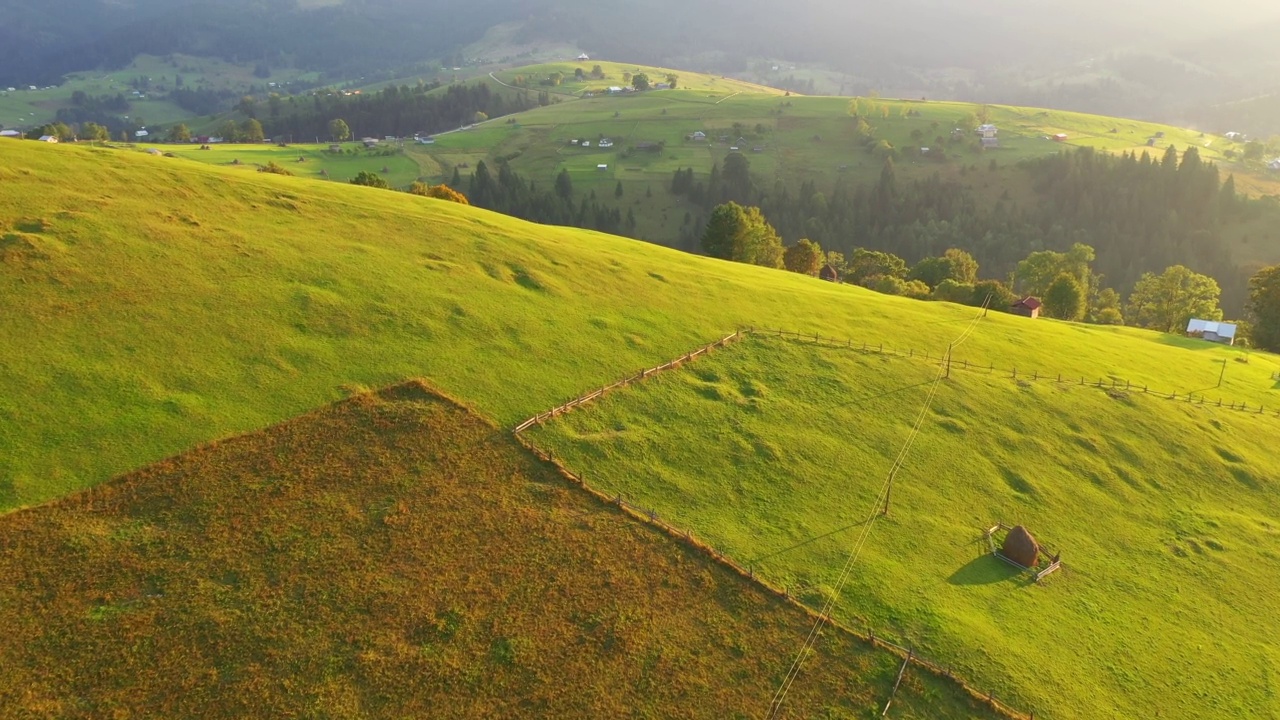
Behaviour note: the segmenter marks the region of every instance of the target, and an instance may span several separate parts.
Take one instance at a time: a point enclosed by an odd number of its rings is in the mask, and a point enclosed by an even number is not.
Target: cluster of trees
[[[826,248],[848,253],[856,246],[891,252],[912,260],[939,255],[949,247],[964,247],[984,265],[1006,276],[1030,253],[1047,249],[1065,252],[1078,243],[1096,248],[1095,269],[1116,288],[1131,289],[1146,273],[1181,264],[1219,280],[1229,307],[1243,307],[1246,277],[1234,264],[1225,237],[1228,228],[1255,220],[1265,203],[1237,195],[1233,177],[1221,180],[1216,166],[1202,161],[1194,147],[1180,155],[1171,147],[1157,160],[1144,153],[1115,156],[1096,153],[1087,148],[1027,162],[1013,170],[1033,192],[1022,199],[980,197],[974,183],[935,176],[913,181],[900,181],[891,157],[885,160],[877,183],[837,182],[829,192],[821,192],[811,180],[794,189],[780,181],[767,189],[755,181],[746,155],[735,152],[703,179],[688,169],[677,170],[672,179],[671,192],[688,197],[702,212],[682,230],[679,243],[693,250],[714,207],[729,202],[758,207],[786,243],[807,237]]]
[[[330,136],[329,123],[335,118],[342,118],[351,130],[363,136],[406,136],[416,132],[433,133],[453,129],[476,121],[478,117],[497,117],[535,107],[535,102],[522,92],[510,98],[490,90],[487,85],[452,85],[443,93],[431,93],[439,86],[433,83],[415,86],[391,86],[375,93],[346,95],[332,92],[317,92],[310,95],[278,98],[274,107],[269,99],[266,109],[250,97],[236,106],[246,117],[260,119],[269,137],[287,136],[299,139]]]
[[[467,195],[473,205],[539,223],[572,226],[621,235],[634,236],[636,225],[635,213],[629,208],[625,215],[616,207],[610,207],[597,199],[594,190],[584,196],[578,196],[574,191],[571,177],[567,171],[560,172],[551,189],[544,189],[516,174],[507,162],[498,161],[496,174],[482,160],[477,165],[470,179]],[[451,184],[456,187],[462,181],[456,168]]]
[[[1018,262],[1008,282],[996,279],[979,280],[979,262],[967,251],[953,247],[936,256],[926,256],[913,265],[892,252],[856,247],[848,255],[836,250],[824,252],[821,244],[805,237],[785,248],[780,237],[759,209],[730,202],[715,207],[701,238],[702,251],[713,257],[816,275],[823,264],[830,264],[846,281],[888,294],[982,306],[989,302],[992,309],[1007,311],[1019,297],[1036,296],[1043,302],[1043,314],[1054,318],[1103,324],[1124,324],[1126,315],[1134,325],[1169,332],[1183,330],[1191,318],[1221,320],[1219,285],[1213,279],[1180,265],[1169,266],[1161,274],[1143,273],[1123,306],[1120,292],[1102,285],[1103,277],[1094,271],[1095,253],[1092,247],[1078,242],[1064,252],[1048,250],[1034,251]],[[1254,278],[1255,294],[1275,306],[1275,339],[1280,343],[1280,266]]]

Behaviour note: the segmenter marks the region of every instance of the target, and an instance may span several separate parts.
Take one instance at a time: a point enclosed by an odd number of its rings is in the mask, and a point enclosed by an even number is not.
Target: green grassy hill
[[[205,447],[59,502],[0,518],[0,570],[7,580],[0,591],[0,704],[6,716],[84,718],[143,716],[174,718],[315,717],[757,717],[762,714],[810,618],[768,591],[582,492],[500,430],[415,383],[338,403],[261,432]],[[890,696],[898,658],[843,633],[831,632],[788,697],[791,712],[808,717],[860,717]],[[913,669],[894,698],[894,718],[995,717],[952,683]]]
[[[1280,467],[1275,454],[1280,418],[1208,408],[1136,392],[1118,392],[1032,376],[1031,367],[1045,360],[1013,341],[1025,319],[994,316],[979,324],[971,342],[1001,338],[1012,351],[990,359],[1006,367],[1001,375],[956,369],[941,386],[893,491],[890,515],[876,522],[835,615],[962,668],[960,672],[1023,707],[1052,718],[1147,717],[1279,717],[1280,617],[1269,609],[1280,561]],[[608,494],[618,493],[680,526],[697,527],[709,543],[818,608],[826,600],[938,371],[934,362],[756,336],[675,372],[618,393],[531,431],[529,437]],[[982,531],[998,522],[1025,525],[1066,564],[1039,584],[987,553]],[[1077,353],[1107,352],[1106,343],[1081,339]],[[1026,368],[1017,381],[1007,369],[1012,362]]]
[[[0,377],[0,502],[8,509],[49,500],[210,440],[270,425],[364,388],[422,376],[506,428],[559,402],[746,325],[781,327],[939,355],[971,319],[973,308],[918,302],[587,232],[532,225],[472,208],[396,193],[111,150],[12,142],[0,145],[0,269]],[[855,624],[862,617],[1054,718],[1160,713],[1162,717],[1276,716],[1274,621],[1263,601],[1274,589],[1277,526],[1274,445],[1280,420],[1134,394],[1116,399],[1091,389],[959,372],[943,388],[899,490],[897,509],[876,533],[839,615]],[[856,521],[886,455],[898,446],[931,368],[913,362],[759,341],[575,415],[539,436],[580,469],[619,485],[813,599],[828,587],[843,535],[762,561],[761,557]],[[956,356],[1046,376],[1106,378],[1280,409],[1277,357],[1130,329],[990,315]],[[1044,588],[1024,588],[979,558],[974,533],[994,520],[1027,521],[1068,563]]]
[[[907,333],[918,348],[943,349],[966,308],[908,301],[776,271],[731,264],[588,232],[526,224],[504,216],[403,194],[252,172],[136,153],[12,142],[1,146],[0,295],[9,311],[0,316],[0,335],[23,340],[4,344],[0,399],[0,505],[14,507],[57,497],[217,436],[259,428],[337,398],[350,386],[380,386],[406,377],[425,376],[508,426],[596,383],[652,364],[741,325],[787,326],[800,330],[856,334],[892,344]],[[1241,353],[1128,329],[1038,323],[970,341],[975,358],[1019,358],[1018,365],[1088,377],[1114,375],[1185,392],[1213,386],[1223,360]],[[1221,394],[1239,401],[1273,403],[1272,358],[1256,354],[1249,365],[1233,364]]]

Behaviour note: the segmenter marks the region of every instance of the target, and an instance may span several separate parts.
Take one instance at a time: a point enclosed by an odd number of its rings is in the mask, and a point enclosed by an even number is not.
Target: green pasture
[[[890,515],[876,519],[837,605],[840,620],[911,647],[1038,717],[1280,718],[1275,684],[1280,677],[1280,616],[1270,610],[1280,559],[1280,465],[1275,454],[1280,418],[1201,406],[1132,391],[1120,392],[1032,377],[1032,367],[1092,364],[1110,374],[1140,373],[1183,386],[1217,381],[1203,362],[1165,371],[1162,359],[1221,352],[1190,341],[1167,342],[1145,333],[1098,335],[1077,326],[991,316],[955,354],[993,362],[1006,371],[994,374],[956,369],[941,385],[893,489]],[[932,362],[757,336],[530,430],[530,438],[598,488],[656,512],[817,608],[835,592],[841,568],[878,504],[876,497],[938,374],[936,344]],[[982,531],[999,521],[1026,525],[1066,566],[1040,583],[986,553]],[[1260,366],[1229,363],[1228,374],[1280,409],[1280,392],[1261,370],[1275,367],[1269,358]],[[841,325],[830,330],[875,341],[877,332]],[[967,323],[939,316],[948,334],[958,336]],[[911,324],[898,338],[910,344],[924,326]],[[1007,370],[1013,363],[1025,368],[1016,381]]]
[[[302,79],[314,79],[313,75],[287,69],[275,70],[269,78],[258,78],[253,75],[253,66],[234,64],[215,58],[206,58],[175,54],[171,63],[159,56],[139,55],[128,67],[113,71],[86,71],[69,74],[60,85],[47,89],[41,88],[33,91],[18,87],[12,93],[0,87],[0,126],[26,128],[53,122],[58,109],[70,107],[72,94],[77,90],[93,96],[124,94],[131,101],[130,119],[142,121],[144,125],[165,125],[180,122],[197,123],[191,113],[162,97],[175,87],[176,75],[182,75],[185,87],[244,92],[252,85],[265,86],[271,82],[282,83]],[[153,90],[145,92],[146,98],[133,97],[130,82],[139,77],[149,77]]]
[[[423,175],[433,175],[439,173],[439,165],[429,158],[422,158],[431,164],[424,173],[419,161],[403,152],[388,156],[379,154],[384,149],[367,150],[359,143],[342,143],[343,153],[334,153],[329,150],[330,144],[292,144],[282,148],[273,144],[212,144],[209,150],[201,150],[199,145],[161,145],[156,147],[181,158],[243,171],[254,171],[272,161],[296,176],[346,182],[362,171],[377,173],[394,187],[405,188]],[[137,147],[148,147],[142,143]]]
[[[601,92],[612,86],[624,87],[631,84],[624,80],[624,73],[646,74],[652,84],[665,82],[668,74],[678,75],[677,89],[712,95],[725,95],[742,92],[783,95],[783,91],[735,79],[676,69],[596,60],[578,61],[574,60],[522,66],[495,72],[495,76],[504,83],[515,86],[519,77],[527,78],[529,90],[574,95],[592,91]],[[564,76],[560,86],[542,86],[539,81],[557,72]],[[598,64],[604,73],[603,78],[591,77],[591,71]],[[581,68],[587,76],[580,80],[576,77],[575,70]]]
[[[969,309],[890,297],[782,272],[721,262],[589,232],[528,224],[500,215],[391,192],[254,172],[252,163],[286,159],[272,145],[188,152],[211,160],[192,162],[134,152],[13,142],[0,147],[0,230],[4,239],[0,295],[13,310],[0,316],[2,336],[28,339],[0,349],[7,372],[1,397],[0,477],[5,478],[4,506],[30,504],[98,481],[211,438],[262,426],[335,398],[345,385],[381,385],[404,377],[425,376],[504,425],[513,423],[605,379],[664,359],[740,325],[782,326],[889,342],[909,337],[918,349],[942,349]],[[1037,322],[993,315],[985,331],[965,347],[972,358],[1069,375],[1119,377],[1182,393],[1214,386],[1224,358],[1230,361],[1221,397],[1253,403],[1280,404],[1271,373],[1280,370],[1273,357],[1223,348],[1172,343],[1166,336],[1129,329]],[[626,187],[625,203],[645,202],[639,183]],[[243,168],[209,161],[239,150]],[[674,224],[684,213],[678,206],[669,211]]]

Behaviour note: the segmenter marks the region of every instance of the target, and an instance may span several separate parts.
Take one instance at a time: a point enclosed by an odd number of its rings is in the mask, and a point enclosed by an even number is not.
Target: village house
[[[604,138],[606,139],[601,139],[598,143],[598,147],[603,148],[608,148],[612,147],[614,143],[610,139]]]
[[[993,124],[983,124],[978,127],[976,131],[977,135],[982,138],[996,138],[998,134],[998,128]]]
[[[832,264],[826,264],[820,269],[818,277],[822,280],[832,282],[840,282],[840,275],[837,269]]]
[[[1028,296],[1013,304],[1009,310],[1013,314],[1031,318],[1038,318],[1041,312],[1042,304],[1038,298]]]
[[[701,131],[696,131],[690,135],[689,138],[694,141],[706,141],[707,137],[706,133]]]
[[[576,59],[579,61],[589,61],[590,57],[585,52],[578,55]]]
[[[21,139],[22,135],[21,131],[13,130],[2,130],[0,133],[0,139],[5,137],[12,138]]]
[[[1187,336],[1227,345],[1234,345],[1237,328],[1236,324],[1198,319],[1191,319],[1186,330]]]
[[[44,135],[39,138],[39,142],[54,143],[58,143],[59,139],[55,136],[49,135]]]

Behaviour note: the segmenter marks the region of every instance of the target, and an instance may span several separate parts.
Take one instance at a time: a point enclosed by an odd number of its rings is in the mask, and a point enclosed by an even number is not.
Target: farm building
[[[1068,136],[1064,133],[1059,133],[1052,136],[1052,139],[1057,142],[1062,142],[1068,139]]]
[[[998,133],[998,128],[993,124],[983,124],[978,127],[976,131],[979,137],[986,139],[993,139],[997,137]]]
[[[608,167],[608,164],[603,164],[603,163],[597,165],[597,170],[600,171],[607,171]]]
[[[696,131],[690,135],[689,139],[696,141],[706,141],[707,137],[706,133],[701,131]]]
[[[1273,171],[1280,171],[1280,158],[1278,158],[1273,160],[1268,163],[1268,168]]]
[[[591,59],[585,52],[578,55],[576,59],[579,61],[587,61]]]
[[[598,147],[603,148],[608,148],[612,147],[614,143],[611,140],[606,138],[607,139],[601,139],[598,143]]]
[[[1039,315],[1042,307],[1041,301],[1036,297],[1028,296],[1013,304],[1009,310],[1014,314],[1036,319]]]
[[[13,130],[4,130],[0,132],[0,137],[7,137],[12,138],[21,139],[22,135],[21,131]]]
[[[418,143],[426,145],[432,145],[436,142],[434,136],[420,136],[415,138]]]
[[[818,277],[822,280],[832,282],[840,282],[840,275],[837,269],[832,264],[826,264],[820,269]]]
[[[1224,137],[1230,140],[1241,140],[1244,134],[1237,132],[1232,131],[1225,133]]]
[[[134,132],[135,138],[139,139],[148,137],[149,133],[146,129],[142,129]]]
[[[60,142],[56,136],[48,135],[44,135],[39,138],[39,142],[54,143]]]
[[[1197,319],[1193,319],[1189,321],[1186,333],[1190,337],[1200,338],[1212,342],[1229,345],[1233,345],[1237,329],[1235,324]]]

